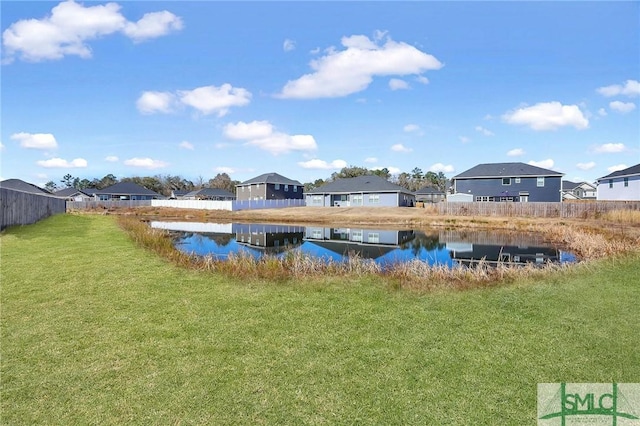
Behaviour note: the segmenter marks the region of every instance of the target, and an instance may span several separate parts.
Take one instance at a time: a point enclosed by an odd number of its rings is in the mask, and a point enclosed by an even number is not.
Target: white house
[[[628,168],[615,172],[597,179],[597,200],[636,201],[640,201],[640,163]]]

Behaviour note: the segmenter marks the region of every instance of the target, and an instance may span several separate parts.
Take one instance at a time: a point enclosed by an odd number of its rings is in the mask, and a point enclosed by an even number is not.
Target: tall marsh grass
[[[287,282],[322,276],[357,278],[368,276],[381,276],[390,287],[423,290],[439,288],[466,288],[512,281],[522,277],[536,277],[549,272],[568,268],[567,264],[519,265],[504,263],[491,263],[481,260],[472,267],[438,265],[434,266],[419,260],[399,263],[384,267],[371,260],[352,255],[345,261],[336,261],[316,258],[303,253],[291,252],[282,257],[266,256],[255,258],[248,254],[232,254],[226,259],[220,259],[213,256],[199,256],[182,252],[176,249],[167,231],[152,228],[145,223],[133,217],[120,216],[118,220],[120,225],[136,243],[155,252],[179,266],[202,271],[225,274],[232,277],[250,280],[258,279],[273,282]],[[558,224],[540,229],[548,240],[561,244],[584,260],[599,258],[638,248],[631,239],[609,238],[594,231]]]

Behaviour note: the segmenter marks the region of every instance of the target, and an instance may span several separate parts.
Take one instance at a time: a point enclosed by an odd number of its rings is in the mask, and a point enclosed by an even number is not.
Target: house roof
[[[282,184],[303,186],[300,182],[296,180],[292,180],[276,173],[266,173],[248,180],[236,186],[240,186],[247,185],[263,183],[276,184]]]
[[[185,196],[188,197],[204,196],[205,197],[218,197],[235,198],[234,194],[226,190],[217,188],[203,188],[198,190],[192,191],[186,194]]]
[[[141,195],[158,196],[162,196],[155,192],[137,184],[132,182],[121,182],[110,186],[106,188],[95,191],[95,194],[114,194],[119,195],[123,194],[128,195]]]
[[[183,196],[194,191],[184,190],[172,190],[173,195],[178,196]]]
[[[414,192],[417,195],[426,195],[433,194],[444,195],[445,193],[439,189],[431,186],[426,186]]]
[[[480,164],[468,170],[457,175],[452,179],[463,178],[481,178],[516,177],[556,176],[561,176],[565,175],[562,173],[519,162],[512,163],[490,163]]]
[[[0,187],[28,193],[37,194],[51,195],[51,193],[45,189],[39,187],[33,184],[23,181],[19,179],[8,179],[0,182]]]
[[[635,175],[640,175],[640,164],[638,164],[622,170],[616,171],[610,174],[603,177],[596,179],[599,181],[604,179],[608,179],[618,177],[625,177]]]
[[[73,196],[77,194],[81,194],[89,196],[90,194],[82,190],[76,188],[70,187],[69,188],[65,188],[57,191],[55,191],[53,195],[60,197],[68,197]]]
[[[411,194],[411,192],[405,188],[390,182],[383,178],[376,175],[364,175],[351,178],[346,178],[338,179],[332,182],[327,183],[317,188],[305,192],[308,193],[341,193],[364,192],[370,193],[375,192],[398,192]]]
[[[581,185],[581,183],[577,183],[566,180],[563,180],[562,183],[562,189],[565,190],[572,190],[576,188]]]

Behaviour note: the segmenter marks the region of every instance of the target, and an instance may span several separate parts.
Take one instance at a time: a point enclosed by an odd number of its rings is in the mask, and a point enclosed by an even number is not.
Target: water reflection
[[[381,265],[385,265],[416,260],[427,262],[431,265],[471,265],[481,260],[488,263],[508,262],[512,264],[539,264],[572,262],[577,259],[573,254],[548,244],[539,235],[528,233],[485,231],[436,230],[429,232],[410,230],[387,230],[352,227],[333,227],[260,224],[225,224],[182,222],[151,222],[152,227],[171,231],[176,245],[181,251],[203,255],[210,255],[224,259],[232,253],[250,255],[257,258],[266,254],[282,256],[289,252],[298,252],[318,258],[342,261],[352,256],[372,260]]]

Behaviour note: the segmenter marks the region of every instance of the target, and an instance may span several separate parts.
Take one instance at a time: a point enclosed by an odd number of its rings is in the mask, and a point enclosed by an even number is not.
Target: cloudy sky
[[[192,1],[60,2],[2,1],[1,130],[1,179],[18,178],[38,184],[59,180],[66,174],[91,179],[113,173],[117,178],[166,174],[206,180],[223,171],[241,182],[266,172],[276,172],[303,182],[313,181],[349,165],[408,172],[417,167],[452,177],[480,163],[521,161],[565,173],[568,180],[591,180],[640,162],[640,2],[242,2]]]

